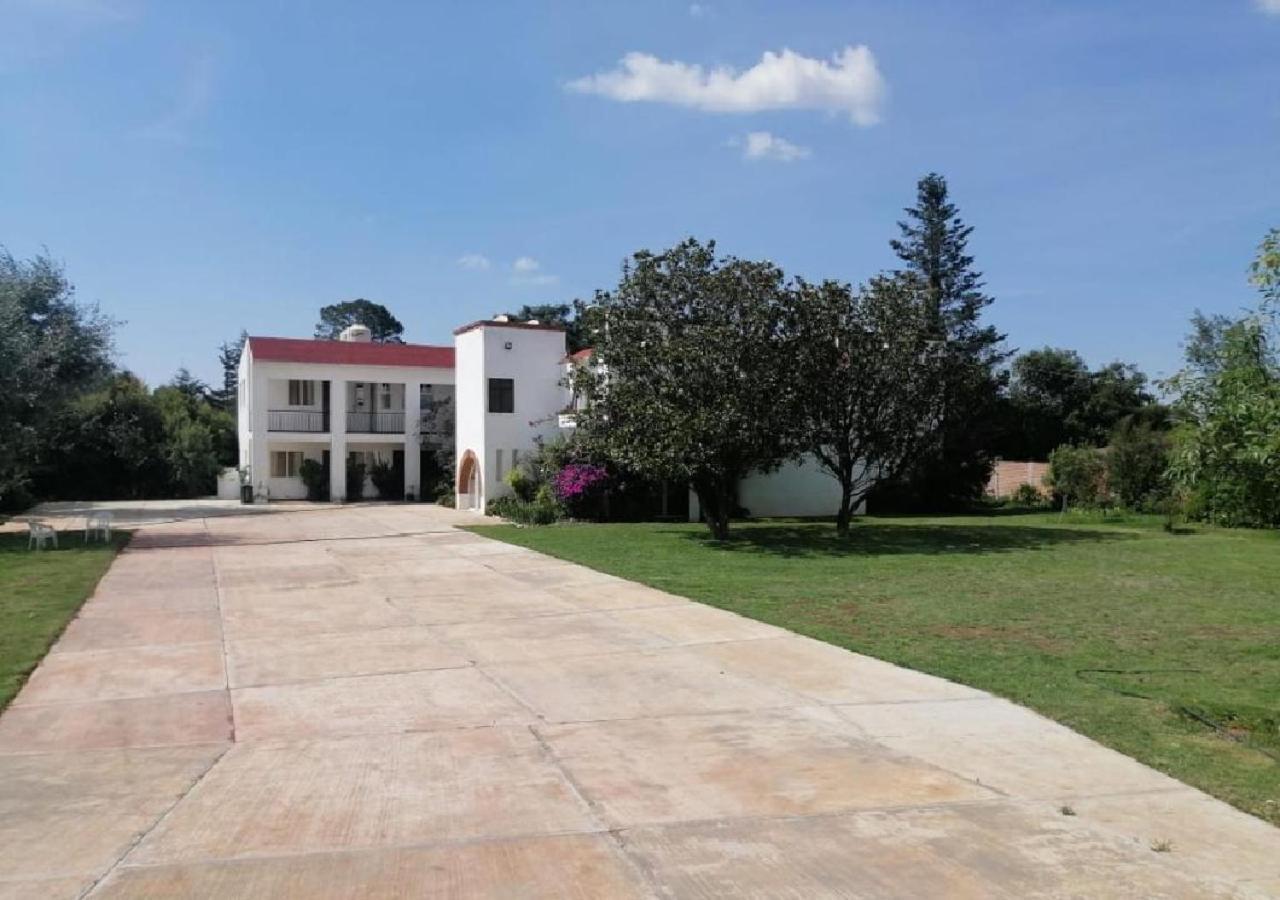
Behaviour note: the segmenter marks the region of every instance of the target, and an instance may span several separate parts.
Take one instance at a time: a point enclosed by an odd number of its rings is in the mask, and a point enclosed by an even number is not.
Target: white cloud
[[[1258,9],[1265,14],[1274,15],[1280,15],[1280,0],[1255,0],[1255,4]]]
[[[786,48],[779,52],[766,51],[755,66],[740,72],[726,66],[705,70],[702,66],[675,61],[667,62],[649,54],[634,52],[625,55],[617,68],[570,81],[565,88],[575,92],[600,95],[623,102],[661,102],[713,112],[745,113],[783,109],[811,109],[847,113],[855,123],[866,126],[876,123],[887,88],[870,50],[864,45],[847,46],[828,61],[803,56]]]
[[[468,253],[458,258],[456,262],[461,268],[472,270],[486,270],[491,267],[491,263],[489,259],[483,255],[478,253]]]
[[[540,261],[528,256],[520,256],[512,264],[513,274],[509,280],[512,285],[546,286],[558,283],[559,277],[555,275],[542,272]]]
[[[749,132],[742,144],[744,158],[750,160],[771,160],[783,162],[791,162],[808,158],[812,155],[810,148],[798,145],[767,131]],[[731,143],[736,146],[739,142],[735,140]]]
[[[689,6],[688,11],[689,15],[694,18],[701,18],[709,14],[711,8],[706,5],[701,3],[693,3]]]

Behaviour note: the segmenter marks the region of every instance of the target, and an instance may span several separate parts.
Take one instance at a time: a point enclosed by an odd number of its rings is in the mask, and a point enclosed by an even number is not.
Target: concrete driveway
[[[143,528],[0,722],[0,897],[828,897],[1222,897],[1280,895],[1280,831],[1024,710],[971,689],[865,658],[651,589],[452,529],[469,516],[429,506],[363,506],[185,519]]]

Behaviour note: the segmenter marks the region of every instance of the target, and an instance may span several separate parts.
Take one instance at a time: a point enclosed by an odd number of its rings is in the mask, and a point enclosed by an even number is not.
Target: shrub
[[[1066,509],[1069,502],[1086,507],[1098,505],[1105,499],[1105,464],[1102,452],[1094,448],[1062,445],[1050,454],[1050,464],[1047,481],[1062,499],[1062,508]]]
[[[302,461],[299,470],[299,475],[306,488],[308,501],[320,501],[324,499],[328,488],[329,476],[327,468],[320,462],[311,458],[307,458]]]
[[[403,499],[404,488],[403,481],[403,472],[389,464],[380,460],[372,465],[369,470],[369,476],[378,494],[379,498],[384,500]]]
[[[604,467],[587,463],[571,463],[566,465],[557,472],[551,483],[556,498],[566,504],[578,503],[602,491],[608,479],[608,474]]]
[[[514,496],[508,496],[489,501],[486,506],[486,515],[499,516],[518,524],[529,525],[544,525],[554,523],[561,516],[561,508],[545,493],[540,493],[534,500],[526,501]]]
[[[1015,505],[1032,507],[1036,507],[1044,505],[1046,498],[1044,493],[1035,485],[1028,483],[1023,483],[1018,486],[1012,494],[1010,498]]]
[[[456,497],[453,491],[450,489],[437,494],[434,502],[441,507],[451,508],[455,508]]]
[[[1106,461],[1106,478],[1108,487],[1126,508],[1153,512],[1162,509],[1169,494],[1168,482],[1164,476],[1169,460],[1169,439],[1167,433],[1155,430],[1148,425],[1126,420],[1119,425],[1113,433]]]
[[[363,495],[366,468],[363,462],[355,461],[349,458],[346,467],[346,500],[355,501],[362,499]]]
[[[540,485],[531,472],[523,466],[517,466],[508,472],[505,479],[507,484],[511,487],[515,497],[524,502],[532,501]]]

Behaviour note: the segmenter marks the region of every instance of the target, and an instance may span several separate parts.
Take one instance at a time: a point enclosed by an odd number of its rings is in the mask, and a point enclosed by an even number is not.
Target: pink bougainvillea
[[[608,474],[604,467],[596,465],[580,463],[570,463],[562,468],[554,477],[552,485],[556,498],[562,502],[569,503],[579,500],[599,490],[607,480]]]

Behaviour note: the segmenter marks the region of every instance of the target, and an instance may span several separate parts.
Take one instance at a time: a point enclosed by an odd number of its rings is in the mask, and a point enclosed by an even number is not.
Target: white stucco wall
[[[484,376],[484,335],[482,329],[474,329],[455,336],[455,471],[456,503],[459,508],[483,508],[483,488],[485,448],[485,407],[487,387]],[[475,497],[466,494],[466,487],[457,484],[464,458],[468,452],[474,453],[480,462],[481,489]]]
[[[520,455],[532,453],[539,439],[548,440],[559,434],[557,414],[567,403],[567,393],[562,384],[566,334],[561,330],[522,327],[488,322],[456,335],[457,464],[460,468],[466,451],[474,451],[481,462],[481,490],[478,498],[458,496],[459,506],[467,502],[481,510],[487,502],[510,492],[503,478],[512,466],[513,451]],[[509,377],[514,383],[514,411],[510,413],[488,413],[488,379]]]
[[[797,462],[787,462],[773,472],[765,474],[756,473],[740,481],[738,502],[754,518],[789,517],[819,517],[834,516],[838,511],[840,500],[840,484],[822,469],[810,455]],[[690,521],[696,521],[701,513],[696,494],[690,493]],[[865,512],[865,504],[854,511],[858,514]]]
[[[277,451],[302,452],[304,458],[322,462],[324,445],[319,443],[280,441],[268,441],[267,465],[265,481],[268,491],[268,498],[274,500],[288,499],[293,500],[305,500],[307,496],[305,484],[300,477],[270,477],[270,453]]]
[[[240,465],[252,468],[252,482],[259,496],[303,498],[306,492],[299,479],[270,478],[268,449],[285,449],[287,445],[302,445],[318,459],[323,449],[331,449],[331,498],[337,501],[345,498],[345,461],[348,450],[370,450],[372,445],[392,444],[405,450],[405,490],[419,491],[419,437],[416,423],[420,385],[453,386],[456,372],[451,368],[429,367],[311,364],[253,360],[250,343],[241,356],[241,380],[246,386],[238,405],[238,428]],[[393,407],[405,411],[405,435],[349,434],[345,431],[349,383],[358,382],[395,384]],[[275,409],[321,409],[321,381],[331,381],[329,433],[297,433],[268,431],[269,411]],[[289,407],[287,386],[290,379],[317,381],[315,405],[306,407]],[[372,496],[372,489],[366,485],[366,496]]]
[[[739,487],[739,503],[754,517],[796,516],[801,517],[834,516],[838,510],[840,501],[840,487],[838,482],[819,467],[812,457],[807,456],[800,461],[784,463],[778,470],[767,474],[754,474],[742,480]]]

